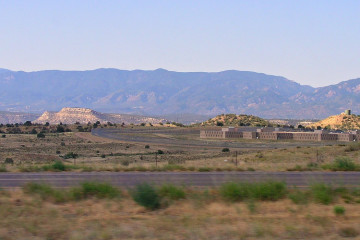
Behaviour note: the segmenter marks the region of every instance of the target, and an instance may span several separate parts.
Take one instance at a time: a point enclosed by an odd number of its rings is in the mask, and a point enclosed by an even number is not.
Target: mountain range
[[[222,113],[251,114],[265,118],[318,119],[337,114],[351,108],[356,113],[360,106],[360,78],[342,82],[338,84],[317,88],[300,84],[282,77],[253,72],[232,70],[220,72],[177,72],[160,69],[150,71],[136,70],[101,69],[86,71],[66,71],[50,70],[33,72],[13,71],[0,68],[0,110],[39,113],[46,111],[58,111],[64,107],[76,107],[89,108],[104,112],[140,114],[148,115],[197,114],[213,116]]]

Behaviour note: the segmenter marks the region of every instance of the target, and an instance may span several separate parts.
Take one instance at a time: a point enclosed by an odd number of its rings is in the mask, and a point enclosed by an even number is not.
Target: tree
[[[60,133],[65,132],[65,130],[63,126],[62,125],[58,125],[56,131],[56,132]]]
[[[31,121],[27,121],[22,125],[27,126],[31,126],[32,125]]]
[[[31,134],[37,134],[37,132],[35,128],[33,128],[30,133]]]

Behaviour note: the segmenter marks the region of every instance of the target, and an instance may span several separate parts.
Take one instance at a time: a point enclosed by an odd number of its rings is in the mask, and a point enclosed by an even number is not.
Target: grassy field
[[[359,237],[360,225],[360,195],[358,191],[343,189],[335,189],[319,184],[307,191],[287,190],[283,188],[277,188],[275,195],[268,195],[269,187],[264,187],[255,186],[257,194],[228,199],[229,194],[234,196],[239,193],[230,186],[223,186],[218,189],[197,190],[193,189],[185,189],[169,185],[154,189],[159,205],[155,208],[141,206],[137,201],[135,189],[125,191],[116,189],[106,185],[100,186],[89,182],[88,185],[65,190],[54,189],[45,185],[30,184],[22,189],[8,191],[0,190],[0,239],[70,239],[74,240],[87,239],[218,239],[328,239],[354,238]],[[148,192],[141,198],[150,200],[155,198]],[[330,202],[324,201],[325,197],[330,197]],[[249,189],[249,183],[241,187]],[[74,196],[69,199],[63,196]],[[263,198],[267,196],[274,196],[271,198]]]
[[[354,143],[341,143],[337,142],[307,143],[289,141],[285,142],[251,140],[231,140],[232,143],[244,145],[243,149],[234,149],[229,146],[229,152],[223,152],[225,148],[209,146],[179,146],[147,142],[139,143],[120,141],[93,136],[88,132],[67,132],[63,133],[46,133],[44,138],[38,138],[33,134],[1,134],[0,141],[0,153],[1,171],[39,171],[42,166],[52,164],[57,161],[61,161],[70,166],[67,170],[80,171],[127,171],[136,170],[140,171],[149,170],[216,171],[227,170],[286,171],[302,171],[306,170],[315,171],[329,170],[329,165],[333,164],[336,157],[348,157],[357,165],[359,165],[360,144]],[[230,140],[201,140],[198,135],[192,134],[151,134],[147,133],[141,136],[147,139],[160,138],[165,140],[169,138],[178,139],[185,141],[201,141],[223,143]],[[152,129],[147,126],[142,129]]]

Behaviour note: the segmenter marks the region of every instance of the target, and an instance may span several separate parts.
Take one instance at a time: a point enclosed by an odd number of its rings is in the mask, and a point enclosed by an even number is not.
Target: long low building
[[[331,133],[327,131],[323,130],[316,130],[313,132],[292,132],[280,131],[280,129],[272,128],[268,127],[259,129],[255,132],[256,131],[242,131],[238,128],[231,127],[227,128],[223,128],[220,130],[200,130],[200,138],[236,138],[253,139],[276,140],[285,140],[308,141],[344,141],[342,142],[359,141],[360,139],[360,135],[357,131],[348,133]]]

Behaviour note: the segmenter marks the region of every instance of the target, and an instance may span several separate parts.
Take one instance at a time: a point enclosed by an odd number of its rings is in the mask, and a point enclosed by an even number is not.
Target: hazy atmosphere
[[[360,30],[359,1],[194,1],[16,1],[0,0],[0,67],[16,71],[33,71],[53,69],[62,70],[87,70],[101,68],[116,68],[126,70],[140,69],[147,70],[162,68],[174,71],[187,72],[199,71],[212,72],[227,70],[251,71],[286,77],[299,83],[315,87],[324,86],[359,77]]]

